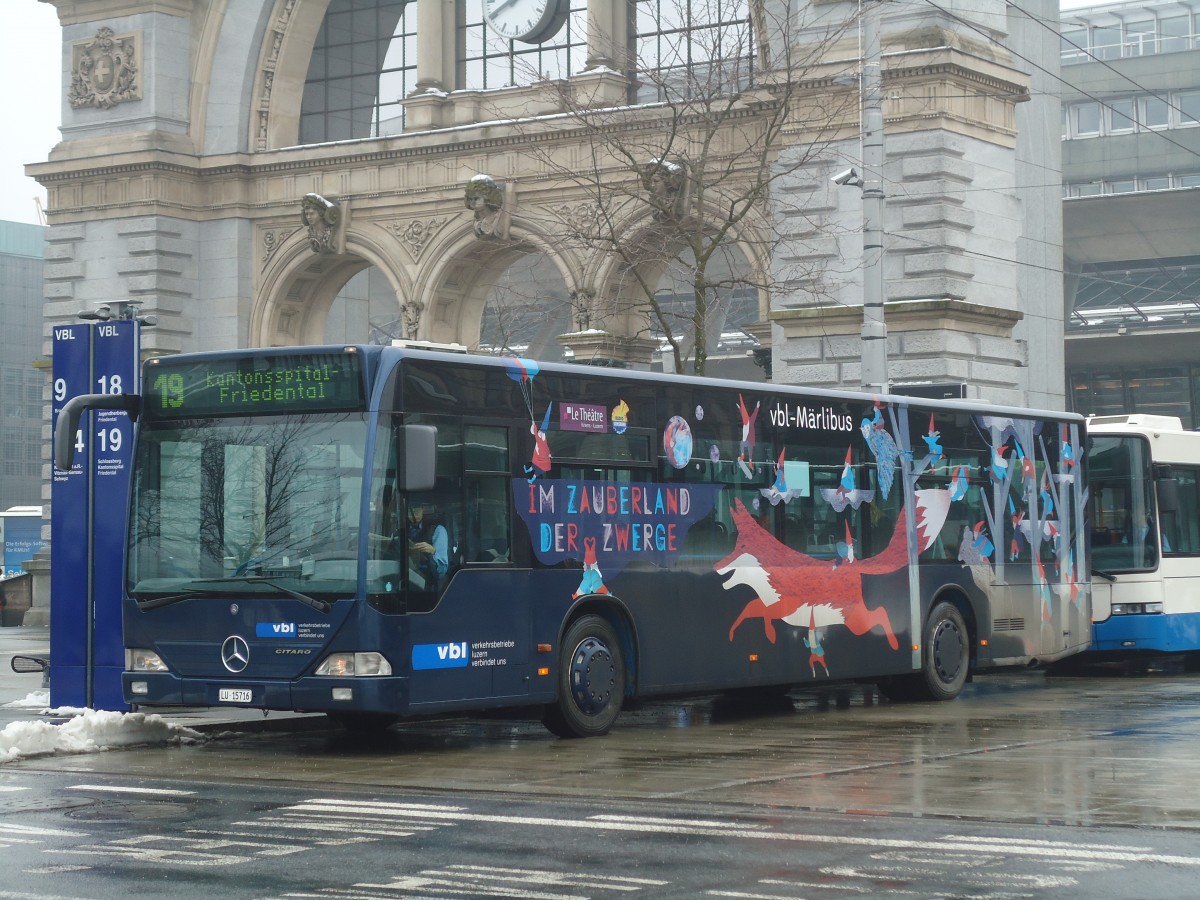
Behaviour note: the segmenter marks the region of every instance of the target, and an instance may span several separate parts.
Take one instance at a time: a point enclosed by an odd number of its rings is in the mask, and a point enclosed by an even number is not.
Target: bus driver
[[[447,572],[449,563],[449,544],[447,528],[440,521],[436,507],[429,503],[414,499],[409,502],[408,534],[409,570],[409,580],[414,588],[431,590],[436,587],[439,578]]]

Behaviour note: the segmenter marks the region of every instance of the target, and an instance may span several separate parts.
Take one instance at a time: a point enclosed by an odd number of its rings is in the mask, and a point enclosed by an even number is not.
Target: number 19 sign
[[[122,700],[120,678],[125,663],[121,631],[122,561],[133,427],[126,411],[101,410],[83,415],[75,439],[75,463],[69,472],[53,470],[51,529],[51,705],[117,710],[127,708]],[[109,322],[60,326],[53,328],[53,426],[65,402],[81,394],[120,394],[137,391],[140,324],[132,319]]]

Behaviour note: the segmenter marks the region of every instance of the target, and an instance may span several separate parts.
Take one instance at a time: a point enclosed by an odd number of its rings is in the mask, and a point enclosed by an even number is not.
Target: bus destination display
[[[148,365],[146,372],[146,412],[155,417],[187,417],[217,415],[248,415],[315,412],[363,408],[365,400],[359,355],[351,353],[241,357],[195,360],[164,358]]]

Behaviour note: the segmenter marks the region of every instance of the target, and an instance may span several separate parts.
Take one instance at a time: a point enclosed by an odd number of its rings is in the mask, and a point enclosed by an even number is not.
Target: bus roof
[[[1153,430],[1172,431],[1184,431],[1181,419],[1177,417],[1146,414],[1122,414],[1124,415],[1090,416],[1087,421],[1089,427],[1116,425],[1120,425]]]

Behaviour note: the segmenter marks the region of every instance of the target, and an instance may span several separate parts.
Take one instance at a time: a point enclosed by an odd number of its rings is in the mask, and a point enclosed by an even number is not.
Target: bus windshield
[[[1153,522],[1153,483],[1150,449],[1146,440],[1138,436],[1121,436],[1093,435],[1090,454],[1091,464],[1089,484],[1092,505],[1091,524],[1093,568],[1102,572],[1154,569],[1158,561],[1157,532]]]
[[[358,532],[368,417],[362,413],[328,413],[218,419],[190,419],[144,423],[135,460],[127,578],[129,594],[139,602],[235,593],[241,596],[295,596],[324,603],[356,593]]]

